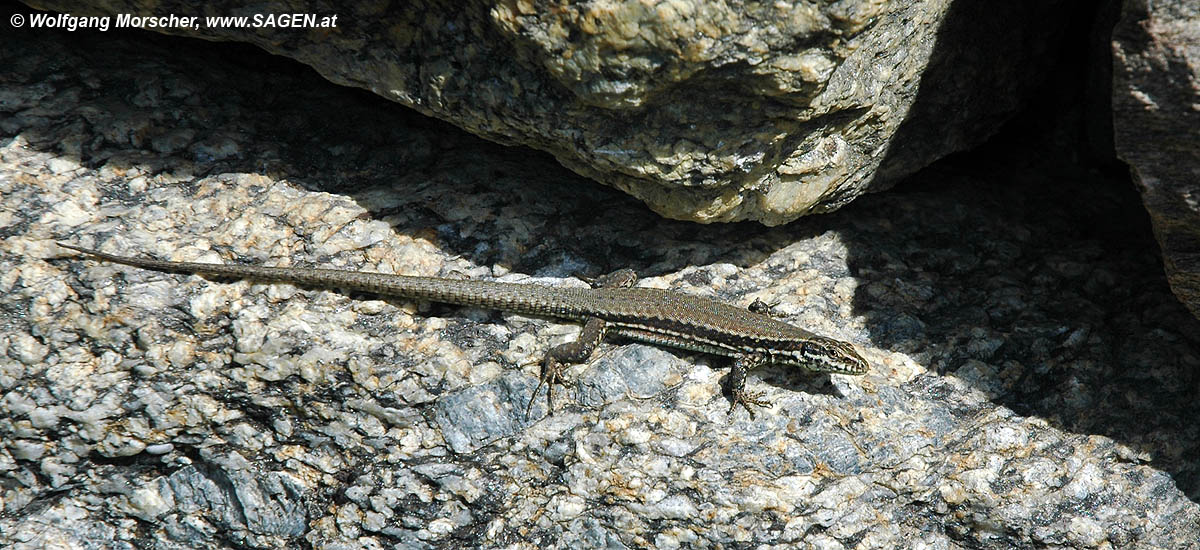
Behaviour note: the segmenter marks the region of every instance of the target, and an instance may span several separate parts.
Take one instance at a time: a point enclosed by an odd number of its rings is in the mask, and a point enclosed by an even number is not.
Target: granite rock
[[[1126,180],[1109,181],[1040,149],[991,147],[923,172],[911,184],[781,228],[739,223],[704,227],[663,220],[627,197],[571,174],[545,154],[494,145],[365,93],[331,85],[301,67],[236,44],[205,47],[151,34],[39,32],[1,34],[0,175],[0,548],[511,548],[680,547],[1189,548],[1200,538],[1199,323],[1172,297],[1159,268],[1148,222]],[[730,408],[719,387],[729,369],[718,359],[635,345],[605,345],[593,360],[570,369],[551,412],[540,399],[528,419],[521,413],[536,383],[538,357],[579,328],[547,320],[289,286],[223,281],[114,266],[59,249],[56,240],[179,260],[297,265],[572,285],[616,268],[633,267],[651,285],[747,304],[760,298],[790,322],[855,343],[873,365],[866,376],[814,376],[775,367],[754,371],[748,384],[773,402],[753,419]]]
[[[1173,292],[1200,318],[1200,5],[1184,0],[1161,2],[1123,1],[1121,17],[1113,33],[1113,120],[1118,156],[1128,164],[1153,222],[1157,240],[1162,249],[1163,261]]]
[[[331,3],[322,1],[206,2],[123,0],[26,0],[29,5],[74,15],[192,15],[200,17],[197,27],[158,27],[153,30],[209,39],[245,42],[308,64],[332,82],[364,88],[490,139],[546,151],[572,170],[630,194],[666,217],[704,222],[754,220],[773,225],[841,207],[867,191],[884,189],[942,156],[980,144],[1027,101],[1054,61],[1064,23],[1090,14],[1064,0],[989,3],[938,1],[740,2],[618,0],[571,3],[544,1],[424,1],[391,8],[386,2]],[[206,16],[249,17],[293,13],[338,16],[335,28],[282,28],[207,24]],[[172,147],[187,136],[163,136],[161,147]]]

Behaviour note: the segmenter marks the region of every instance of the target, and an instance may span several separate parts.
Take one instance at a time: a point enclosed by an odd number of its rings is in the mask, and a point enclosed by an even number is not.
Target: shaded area
[[[1193,501],[1200,500],[1200,433],[1194,421],[1200,414],[1200,324],[1170,292],[1147,215],[1123,165],[1114,159],[1109,103],[1108,43],[1116,6],[1109,1],[1064,30],[1053,70],[1027,109],[980,149],[946,158],[888,193],[858,200],[858,215],[888,219],[890,231],[866,224],[844,235],[853,240],[851,266],[862,282],[856,297],[856,310],[871,318],[870,338],[878,347],[910,353],[939,373],[959,375],[1020,415],[1043,417],[1070,432],[1106,435],[1141,452],[1139,458],[1167,471]],[[918,99],[915,109],[937,110],[949,107]],[[902,126],[898,143],[922,137],[906,134]],[[903,157],[903,146],[889,154]]]

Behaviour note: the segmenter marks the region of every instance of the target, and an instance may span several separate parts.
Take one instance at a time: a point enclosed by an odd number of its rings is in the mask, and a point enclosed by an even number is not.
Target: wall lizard
[[[60,246],[112,262],[161,271],[361,291],[381,295],[484,308],[581,322],[584,326],[577,340],[553,347],[544,356],[538,389],[547,384],[547,399],[552,411],[551,388],[561,380],[564,367],[586,361],[607,334],[661,346],[733,358],[727,387],[731,397],[731,412],[739,403],[753,416],[751,405],[767,406],[760,393],[745,391],[747,371],[768,363],[797,367],[821,373],[864,374],[870,366],[849,343],[818,335],[763,314],[759,301],[748,310],[703,297],[659,289],[634,287],[637,278],[632,270],[621,270],[593,281],[593,288],[563,288],[540,285],[306,268],[176,262],[117,255],[58,242]]]

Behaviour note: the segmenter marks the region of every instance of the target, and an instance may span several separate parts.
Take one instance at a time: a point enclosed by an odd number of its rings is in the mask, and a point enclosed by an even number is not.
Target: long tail
[[[566,318],[578,318],[583,312],[578,310],[578,300],[567,299],[570,294],[585,293],[590,289],[555,288],[553,292],[547,292],[547,286],[471,280],[462,280],[325,269],[163,261],[147,258],[117,255],[58,242],[60,246],[112,262],[152,270],[318,287],[347,289],[382,295],[508,311]]]

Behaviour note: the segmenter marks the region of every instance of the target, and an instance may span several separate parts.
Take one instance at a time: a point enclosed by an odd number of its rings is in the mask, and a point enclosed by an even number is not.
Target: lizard
[[[634,286],[638,278],[632,269],[624,269],[596,279],[590,288],[583,288],[309,268],[181,262],[113,254],[60,242],[59,246],[111,262],[152,270],[225,278],[353,290],[377,295],[476,307],[583,323],[577,340],[552,347],[544,356],[539,380],[526,409],[527,415],[540,388],[547,385],[547,403],[553,411],[552,389],[568,366],[586,362],[608,334],[658,346],[733,358],[726,386],[731,398],[730,414],[740,404],[754,417],[753,406],[768,406],[761,393],[745,391],[747,372],[765,364],[798,367],[812,372],[859,375],[867,373],[869,364],[850,343],[817,334],[782,321],[764,312],[768,306],[757,300],[747,309],[704,297],[667,290]]]

